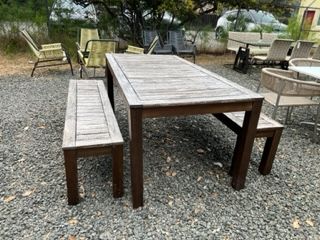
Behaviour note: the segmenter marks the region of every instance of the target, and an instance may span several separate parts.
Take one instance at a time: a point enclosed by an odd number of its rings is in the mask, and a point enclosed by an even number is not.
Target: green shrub
[[[286,32],[279,35],[280,38],[286,38],[295,40],[299,40],[299,35],[301,39],[302,35],[300,36],[300,31],[301,31],[300,27],[301,21],[301,17],[297,16],[299,15],[292,16],[294,17],[289,18],[288,22],[288,26]]]

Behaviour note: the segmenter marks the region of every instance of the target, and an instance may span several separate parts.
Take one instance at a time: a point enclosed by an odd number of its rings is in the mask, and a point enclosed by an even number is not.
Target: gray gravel
[[[144,123],[144,144],[145,206],[133,211],[131,204],[127,117],[120,95],[116,92],[116,114],[125,142],[125,172],[124,177],[125,195],[120,199],[113,199],[111,185],[111,157],[79,159],[79,177],[81,194],[83,198],[80,204],[71,207],[67,205],[63,157],[61,149],[68,81],[71,77],[69,71],[38,71],[35,78],[30,78],[28,73],[0,78],[0,239],[320,239],[320,180],[319,176],[320,162],[319,143],[312,143],[312,129],[298,123],[304,120],[313,120],[311,113],[315,113],[314,109],[303,108],[294,110],[293,121],[285,127],[271,175],[261,176],[257,170],[260,159],[264,140],[256,140],[246,183],[246,188],[240,191],[234,191],[230,186],[231,177],[227,174],[235,141],[235,135],[210,115],[175,118],[147,119]],[[259,70],[253,69],[246,75],[231,71],[230,66],[208,65],[206,67],[238,83],[254,90],[258,84]],[[270,116],[271,109],[266,103],[262,109]],[[280,110],[280,122],[284,117],[286,112]]]

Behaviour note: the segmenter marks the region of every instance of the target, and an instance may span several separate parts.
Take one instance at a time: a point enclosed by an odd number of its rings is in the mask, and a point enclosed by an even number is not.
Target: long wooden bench
[[[110,154],[112,155],[113,197],[121,197],[123,194],[123,139],[111,106],[103,81],[99,80],[70,80],[68,94],[68,98],[62,147],[64,154],[67,186],[68,204],[74,205],[79,202],[78,182],[77,169],[77,157],[84,156],[82,157]]]
[[[271,172],[272,166],[277,149],[281,136],[283,128],[283,125],[268,117],[261,112],[257,128],[256,138],[260,138],[265,137],[267,138],[262,156],[259,167],[259,171],[262,175],[266,175]],[[236,143],[235,152],[241,140],[239,135],[241,133],[244,116],[244,112],[230,112],[228,113],[224,113],[214,114],[214,116],[222,122],[238,135]],[[231,167],[230,174],[233,175],[233,170],[235,165],[236,157],[237,156],[233,155]]]

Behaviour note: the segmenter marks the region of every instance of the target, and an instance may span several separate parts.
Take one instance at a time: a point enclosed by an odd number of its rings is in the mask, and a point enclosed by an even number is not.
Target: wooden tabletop
[[[118,54],[106,54],[107,58],[112,70],[117,77],[117,81],[123,91],[129,105],[130,106],[142,107],[169,106],[218,103],[237,102],[241,101],[245,102],[254,99],[262,99],[262,96],[247,89],[218,75],[213,73],[176,56],[151,55],[139,54],[141,55]]]

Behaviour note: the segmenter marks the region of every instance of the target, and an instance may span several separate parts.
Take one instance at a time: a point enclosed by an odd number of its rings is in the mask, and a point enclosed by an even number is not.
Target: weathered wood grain
[[[82,81],[71,80],[70,82],[65,128],[63,148],[66,149],[72,149],[91,146],[91,148],[98,147],[109,146],[123,143],[123,139],[120,130],[108,99],[107,93],[103,83],[103,81],[93,80],[80,80]]]
[[[77,172],[77,157],[107,154],[112,154],[113,164],[113,197],[121,197],[123,194],[123,140],[115,117],[111,106],[108,99],[107,93],[102,81],[92,80],[71,80],[69,87],[65,126],[64,131],[63,145],[62,147],[64,152],[68,198],[68,203],[75,206],[79,201],[78,181]]]
[[[64,133],[63,140],[63,144],[62,148],[74,148],[76,145],[76,94],[76,80],[70,80],[69,84],[67,106],[65,121]]]

